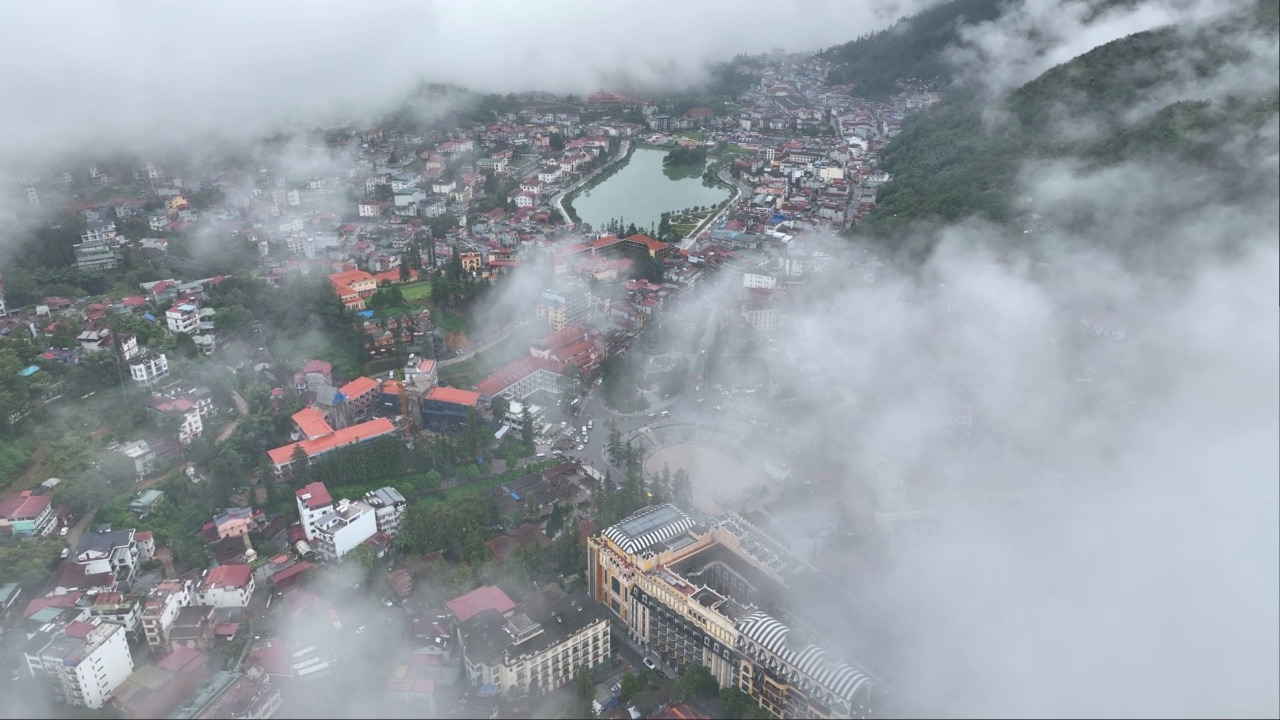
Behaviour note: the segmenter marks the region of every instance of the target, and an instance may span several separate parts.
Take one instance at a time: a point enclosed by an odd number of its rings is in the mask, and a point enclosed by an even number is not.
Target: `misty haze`
[[[655,718],[1280,717],[1280,7],[1272,0],[885,0],[870,3],[602,4],[234,3],[208,5],[66,3],[1,5],[0,148],[0,718]]]

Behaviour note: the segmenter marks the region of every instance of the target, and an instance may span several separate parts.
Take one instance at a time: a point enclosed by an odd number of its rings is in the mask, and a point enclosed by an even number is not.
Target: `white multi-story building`
[[[24,652],[24,659],[29,673],[49,677],[59,700],[68,704],[97,709],[102,707],[113,690],[126,680],[135,669],[123,626],[97,618],[86,621],[78,620],[59,626],[48,625],[29,640]]]
[[[194,334],[200,325],[199,306],[189,303],[176,304],[165,312],[167,328],[173,333]]]
[[[115,341],[117,345],[118,351],[122,360],[127,361],[131,360],[136,357],[141,353],[136,336],[132,333],[123,333],[119,334],[114,334]]]
[[[251,565],[221,565],[207,571],[196,592],[197,604],[216,608],[231,607],[247,607],[255,588]]]
[[[113,572],[122,577],[130,575],[135,567],[144,559],[133,529],[113,530],[108,524],[81,536],[73,558],[74,562],[85,567],[85,574],[90,575]]]
[[[296,490],[295,494],[301,524],[308,542],[314,542],[317,534],[317,523],[319,519],[332,512],[333,508],[332,498],[324,484],[317,481]]]
[[[496,686],[502,695],[540,694],[553,691],[570,683],[579,668],[597,665],[612,656],[608,615],[604,608],[583,593],[575,593],[547,604],[539,602],[541,613],[528,602],[505,615],[492,608],[483,609],[459,624],[458,629],[467,677],[470,684]]]
[[[142,625],[147,644],[154,648],[168,648],[170,630],[180,610],[192,604],[193,594],[192,581],[171,579],[160,582],[152,591],[145,603],[142,615]]]
[[[375,509],[364,501],[339,500],[332,511],[315,520],[315,548],[322,556],[331,561],[338,560],[373,536],[378,530]]]
[[[393,487],[384,487],[367,493],[364,499],[367,504],[374,508],[377,530],[393,538],[397,536],[407,507],[407,502],[401,493]]]
[[[145,386],[151,385],[168,376],[169,372],[169,365],[165,354],[154,350],[147,350],[128,362],[131,376],[134,381]]]
[[[772,290],[776,288],[777,283],[777,279],[773,276],[761,274],[744,272],[742,278],[742,287],[752,289],[761,289]]]

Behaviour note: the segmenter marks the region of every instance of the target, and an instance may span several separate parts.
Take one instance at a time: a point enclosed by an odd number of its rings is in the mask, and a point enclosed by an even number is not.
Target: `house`
[[[148,349],[129,361],[130,374],[133,380],[143,386],[150,386],[169,375],[169,367],[166,354],[152,349]]]
[[[315,548],[322,556],[331,561],[340,559],[353,549],[362,544],[378,532],[375,509],[364,501],[351,501],[343,498],[330,511],[314,520],[314,534]]]
[[[0,499],[0,534],[10,534],[23,537],[45,536],[53,529],[52,495],[35,495],[30,489],[17,492],[11,492]]]
[[[144,559],[133,529],[113,530],[110,525],[101,525],[92,532],[87,532],[82,535],[73,556],[73,562],[91,574],[116,573],[122,576],[131,575],[135,567]]]
[[[200,683],[208,677],[210,670],[209,657],[198,651],[187,648],[177,648],[160,660],[137,667],[110,695],[110,704],[128,720],[168,717],[181,704],[196,691]]]
[[[234,507],[226,509],[214,517],[212,522],[219,540],[234,537],[238,537],[248,533],[254,526],[254,517],[252,509],[247,507]]]
[[[175,649],[182,647],[198,650],[207,648],[212,637],[214,625],[213,620],[214,608],[200,605],[191,605],[180,609],[170,629],[170,646]]]
[[[58,700],[66,704],[98,709],[104,705],[112,692],[135,670],[124,627],[98,618],[47,625],[29,639],[24,647],[23,657],[27,671],[31,676],[46,676],[52,681],[48,684]]]
[[[608,615],[604,608],[582,592],[565,596],[557,587],[532,594],[519,606],[504,614],[495,609],[485,608],[458,623],[458,632],[467,680],[472,686],[493,686],[504,696],[510,697],[551,692],[569,684],[579,669],[593,667],[607,660],[612,655]]]
[[[536,548],[546,548],[552,543],[540,526],[531,523],[527,523],[515,529],[484,542],[495,560],[500,566],[521,549],[528,553]]]
[[[164,495],[163,491],[152,489],[148,489],[137,496],[133,501],[129,503],[129,510],[140,517],[144,517],[154,511],[162,500]]]
[[[166,324],[170,332],[188,334],[194,334],[200,325],[199,306],[193,303],[180,303],[166,310],[165,316]]]
[[[399,491],[392,487],[384,487],[368,492],[363,500],[374,509],[377,530],[391,538],[395,538],[398,534],[407,506],[407,501]]]
[[[115,244],[117,234],[117,230],[114,221],[108,220],[101,220],[87,223],[85,229],[80,236],[81,243],[98,243]]]
[[[310,389],[314,389],[320,386],[332,386],[332,364],[326,361],[318,360],[310,360],[305,363],[301,372],[295,378],[295,389],[300,392]]]
[[[154,395],[148,400],[148,407],[159,414],[171,418],[170,422],[176,430],[176,438],[183,447],[188,445],[203,433],[203,421],[199,405],[186,397],[176,398]]]
[[[197,604],[215,608],[238,607],[247,607],[255,588],[250,565],[220,565],[207,571],[196,590],[195,598]]]
[[[167,579],[162,581],[153,588],[144,603],[142,614],[142,625],[147,644],[153,648],[165,648],[169,647],[171,629],[180,609],[192,604],[194,595],[192,580]]]
[[[134,462],[136,471],[139,479],[154,470],[156,459],[156,454],[145,440],[138,440],[127,443],[120,448],[119,452]]]
[[[324,483],[316,481],[296,490],[295,496],[300,518],[300,523],[304,531],[304,535],[307,541],[315,540],[317,520],[332,511],[333,500]]]
[[[490,585],[480,587],[445,603],[446,607],[454,617],[455,622],[462,623],[484,610],[493,610],[501,614],[505,614],[515,609],[515,604],[498,586]]]
[[[331,274],[329,279],[337,295],[349,309],[364,310],[364,300],[377,293],[377,282],[371,274],[361,270],[351,270],[343,272]]]
[[[114,268],[120,263],[120,257],[110,245],[105,240],[93,240],[74,245],[72,249],[77,269],[88,271],[100,271]]]

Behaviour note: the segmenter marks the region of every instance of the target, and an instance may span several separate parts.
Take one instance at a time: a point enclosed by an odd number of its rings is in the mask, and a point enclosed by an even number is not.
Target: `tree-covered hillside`
[[[1050,70],[1013,92],[999,107],[985,107],[958,92],[930,110],[910,119],[883,153],[883,165],[892,178],[880,195],[880,208],[859,223],[854,232],[893,239],[922,223],[950,222],[976,215],[1001,223],[1011,222],[1027,210],[1012,196],[1019,171],[1031,159],[1076,158],[1095,168],[1131,159],[1168,160],[1208,167],[1223,160],[1218,151],[1225,137],[1253,135],[1276,114],[1280,95],[1275,86],[1239,87],[1232,93],[1220,93],[1221,73],[1248,58],[1236,40],[1246,33],[1275,33],[1274,13],[1243,14],[1198,30],[1166,28],[1139,33],[1108,43]]]
[[[834,84],[853,84],[859,94],[868,97],[883,97],[896,93],[896,80],[910,78],[947,80],[950,76],[950,69],[942,59],[942,51],[956,40],[958,26],[992,20],[999,15],[1000,0],[954,0],[897,22],[890,28],[826,50],[820,55],[833,64],[827,79]]]

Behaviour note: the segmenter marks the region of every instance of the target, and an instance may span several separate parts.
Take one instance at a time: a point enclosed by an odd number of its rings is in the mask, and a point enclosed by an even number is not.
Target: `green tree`
[[[242,338],[247,336],[251,329],[254,318],[253,314],[244,307],[236,305],[219,308],[215,313],[213,319],[214,325],[218,332],[233,338]]]
[[[566,709],[565,718],[592,718],[596,717],[592,704],[595,693],[595,686],[586,667],[581,665],[576,672],[573,684],[573,692],[572,701]]]
[[[748,720],[768,720],[773,717],[771,713],[763,709],[756,701],[736,687],[730,686],[721,689],[717,700],[715,717],[727,720],[739,719]]]
[[[532,447],[534,444],[534,421],[527,403],[523,405],[521,417],[521,430],[522,442],[526,445]]]
[[[405,303],[402,290],[396,287],[385,287],[380,289],[369,299],[369,306],[373,309],[391,308],[402,307]]]
[[[443,479],[440,472],[432,468],[423,476],[422,489],[428,492],[437,492],[441,487]]]
[[[693,699],[704,700],[715,699],[719,692],[719,683],[706,667],[697,663],[686,668],[685,672],[674,684],[672,688],[672,697],[679,702],[686,702]]]
[[[62,546],[56,539],[43,538],[19,539],[7,536],[0,537],[0,578],[17,583],[26,591],[31,592],[48,580],[49,572],[58,560]]]
[[[350,567],[360,582],[367,584],[372,581],[380,566],[380,561],[369,548],[362,544],[349,551],[342,559],[343,566]]]
[[[500,422],[504,420],[510,408],[510,403],[509,399],[501,395],[497,395],[492,398],[490,402],[490,409],[491,415],[496,421]]]

